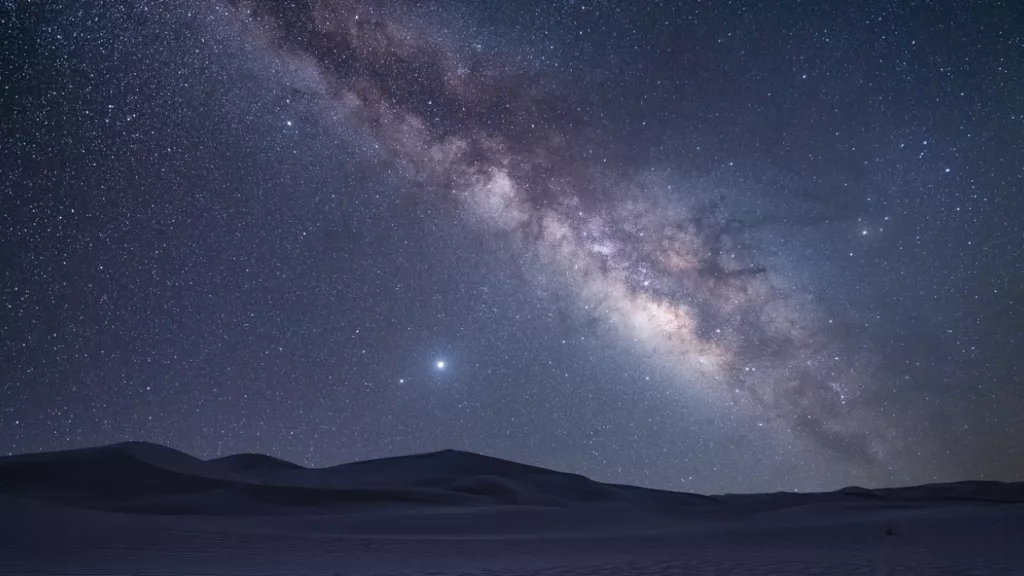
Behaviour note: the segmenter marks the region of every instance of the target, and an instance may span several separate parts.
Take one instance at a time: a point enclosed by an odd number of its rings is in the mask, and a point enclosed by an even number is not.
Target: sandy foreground
[[[269,508],[249,504],[230,491],[231,482],[175,495],[171,505],[150,493],[129,495],[115,507],[109,499],[69,498],[67,485],[46,481],[0,464],[0,570],[2,574],[183,576],[262,575],[315,576],[399,574],[462,575],[897,575],[1024,575],[1024,503],[964,498],[924,498],[889,500],[762,495],[713,505],[666,509],[620,501],[563,502],[559,505],[512,504],[360,503],[338,507],[307,501]]]

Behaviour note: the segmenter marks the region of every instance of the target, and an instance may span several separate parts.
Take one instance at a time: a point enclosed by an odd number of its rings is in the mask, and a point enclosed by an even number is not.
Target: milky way
[[[533,273],[562,285],[572,308],[605,324],[635,353],[651,358],[681,391],[692,393],[717,411],[733,411],[781,433],[808,439],[867,464],[887,455],[885,425],[857,403],[866,377],[829,338],[821,316],[809,302],[778,289],[775,273],[761,262],[743,220],[730,215],[728,203],[681,188],[670,192],[643,177],[648,167],[617,158],[616,146],[604,146],[605,136],[591,126],[584,110],[567,107],[559,100],[574,89],[493,56],[479,56],[396,14],[359,3],[323,1],[300,7],[285,7],[276,2],[239,2],[233,11],[258,44],[268,48],[324,98],[324,111],[347,122],[358,123],[390,151],[393,159],[430,194],[449,195],[477,226],[508,237],[534,264]]]
[[[1019,477],[1023,472],[1024,399],[1022,342],[1024,97],[1018,10],[1013,2],[839,3],[622,2],[578,0],[552,2],[196,0],[139,2],[4,2],[0,12],[0,366],[0,455],[138,440],[155,441],[205,458],[257,451],[313,467],[452,447],[586,475],[599,480],[699,492],[797,490]]]

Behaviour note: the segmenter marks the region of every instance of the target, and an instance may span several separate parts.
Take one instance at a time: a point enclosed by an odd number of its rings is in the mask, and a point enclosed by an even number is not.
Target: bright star
[[[444,369],[446,365],[445,361],[441,360],[440,360],[436,362],[436,365],[437,369],[442,370]]]

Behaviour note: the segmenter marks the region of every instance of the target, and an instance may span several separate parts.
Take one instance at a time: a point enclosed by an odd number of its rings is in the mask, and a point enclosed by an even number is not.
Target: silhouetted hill
[[[266,455],[250,453],[232,455],[210,460],[208,462],[230,472],[241,473],[258,471],[263,472],[273,472],[297,470],[304,470],[304,467],[281,459]]]
[[[313,470],[263,454],[241,454],[205,461],[157,444],[130,442],[102,447],[0,458],[0,493],[88,508],[167,514],[232,514],[356,512],[389,508],[472,506],[541,506],[545,507],[622,506],[670,515],[712,510],[732,514],[762,513],[813,505],[900,505],[955,501],[986,503],[1024,502],[1024,483],[964,482],[872,490],[853,486],[831,493],[800,494],[790,493],[735,495],[713,497],[600,483],[576,474],[565,473],[478,454],[452,450],[358,462]]]

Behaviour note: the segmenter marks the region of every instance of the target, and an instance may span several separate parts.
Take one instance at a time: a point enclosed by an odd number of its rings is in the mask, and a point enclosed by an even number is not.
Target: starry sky
[[[138,440],[156,441],[202,457],[257,451],[312,466],[447,448],[463,449],[583,474],[598,480],[708,493],[795,490],[1024,477],[1024,33],[1024,5],[1011,0],[986,2],[479,1],[233,0],[46,2],[4,0],[0,16],[0,454]]]

